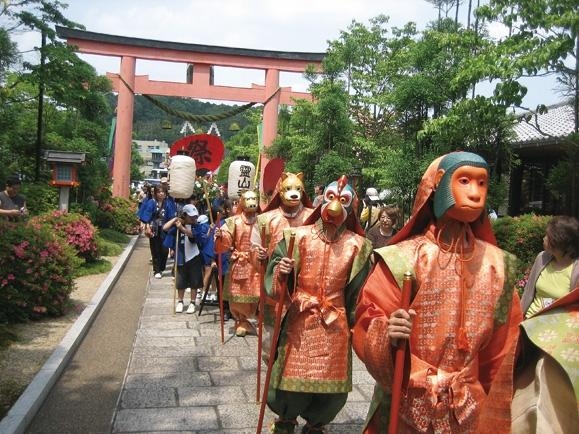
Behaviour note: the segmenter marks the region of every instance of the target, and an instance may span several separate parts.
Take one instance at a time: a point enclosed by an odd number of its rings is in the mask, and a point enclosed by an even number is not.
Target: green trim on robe
[[[573,388],[577,402],[579,402],[579,346],[578,333],[579,320],[577,316],[579,309],[577,304],[554,309],[539,315],[527,319],[520,324],[530,341],[553,358],[562,368],[568,376]]]

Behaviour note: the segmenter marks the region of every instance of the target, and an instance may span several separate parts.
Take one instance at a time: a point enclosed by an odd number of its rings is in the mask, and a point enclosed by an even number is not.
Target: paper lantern
[[[229,165],[228,180],[228,196],[232,199],[239,199],[242,190],[249,190],[254,188],[255,167],[254,164],[248,161],[240,160],[235,160]]]
[[[195,179],[196,181],[196,164],[194,159],[188,156],[182,155],[176,155],[171,158],[168,174],[169,188],[169,194],[173,197],[179,199],[187,199],[193,194]]]

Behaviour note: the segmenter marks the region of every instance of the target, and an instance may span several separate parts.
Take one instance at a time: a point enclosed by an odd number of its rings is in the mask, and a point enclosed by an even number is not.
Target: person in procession
[[[230,251],[229,273],[226,279],[224,294],[224,300],[228,299],[230,311],[236,321],[235,330],[236,336],[243,337],[248,333],[254,333],[254,327],[250,321],[256,317],[256,312],[260,294],[260,277],[259,270],[256,266],[255,251],[251,243],[252,234],[257,231],[258,194],[254,191],[248,190],[241,193],[241,196],[236,214],[226,219],[224,224],[220,227],[216,227],[214,233],[215,253],[220,254]]]
[[[167,192],[159,186],[153,186],[152,198],[148,200],[143,204],[139,213],[139,217],[144,226],[143,230],[145,235],[149,240],[150,249],[151,253],[154,277],[158,279],[162,279],[162,274],[166,267],[169,250],[164,244],[165,233],[162,228],[165,221],[166,207],[165,209]]]
[[[327,185],[324,194],[324,201],[305,222],[303,226],[287,229],[272,253],[267,269],[265,284],[268,297],[279,304],[282,294],[288,302],[285,315],[280,308],[276,314],[285,316],[275,351],[277,356],[268,374],[271,380],[266,405],[279,416],[272,426],[272,433],[293,433],[299,416],[306,420],[302,434],[324,432],[324,427],[332,421],[345,404],[352,385],[351,325],[358,291],[370,267],[371,243],[367,240],[354,212],[357,196],[343,175],[339,180]],[[291,234],[295,234],[295,252],[288,253]]]
[[[268,205],[258,217],[259,228],[264,227],[265,243],[259,238],[253,238],[253,247],[258,250],[258,258],[262,261],[267,261],[276,245],[282,238],[284,229],[301,226],[313,212],[312,205],[305,191],[303,180],[304,176],[302,172],[295,174],[288,171],[281,174],[276,187],[276,191]],[[275,305],[267,303],[264,307],[263,342],[262,341],[263,358],[267,359],[269,353]]]
[[[390,241],[390,245],[375,251],[376,264],[360,293],[353,332],[353,348],[377,382],[364,433],[387,433],[389,424],[396,423],[402,433],[473,433],[478,429],[508,434],[510,427],[510,395],[512,379],[507,366],[512,367],[513,359],[505,359],[518,335],[518,326],[522,318],[518,296],[515,289],[516,257],[498,248],[485,208],[489,177],[488,165],[481,156],[468,152],[452,152],[433,161],[426,171],[419,185],[412,215],[408,222]],[[409,308],[401,309],[401,290],[403,275],[409,271],[415,279]],[[401,341],[407,342],[405,364],[393,367],[393,354]],[[396,370],[403,374],[403,390],[391,390]],[[399,411],[391,415],[390,404],[400,402]],[[497,373],[504,360],[506,366],[500,379]],[[491,391],[496,394],[492,400],[486,398]]]
[[[191,288],[191,299],[186,312],[189,314],[195,313],[195,300],[196,288],[201,288],[203,284],[203,261],[199,246],[199,244],[203,244],[203,233],[195,229],[196,223],[199,216],[197,208],[191,204],[187,204],[182,208],[181,215],[167,221],[163,227],[164,231],[170,233],[173,239],[177,240],[175,284],[177,290],[178,300],[175,309],[175,313],[182,313],[184,309],[184,296],[187,288]]]

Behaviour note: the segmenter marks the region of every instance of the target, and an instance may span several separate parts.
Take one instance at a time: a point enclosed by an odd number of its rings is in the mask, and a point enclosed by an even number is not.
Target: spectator
[[[170,220],[162,227],[164,231],[173,233],[176,238],[178,232],[176,259],[176,287],[178,295],[178,301],[174,311],[177,313],[182,313],[184,309],[184,295],[187,288],[190,288],[191,299],[187,309],[187,313],[191,314],[195,312],[195,300],[196,288],[201,288],[203,284],[203,261],[198,243],[199,241],[194,228],[199,215],[197,208],[193,204],[188,204],[183,207],[181,215]]]
[[[530,272],[521,300],[521,305],[526,319],[538,313],[559,298],[567,294],[579,285],[579,222],[576,218],[567,216],[556,216],[549,221],[543,241],[544,250],[537,257]]]
[[[324,198],[323,194],[325,187],[326,186],[320,185],[316,185],[314,189],[314,194],[313,207],[315,208],[322,203]]]
[[[18,176],[12,176],[7,179],[5,185],[5,190],[0,193],[0,216],[15,221],[27,216],[28,212],[26,206],[26,202],[25,197],[19,194],[21,182]]]
[[[360,223],[366,232],[377,223],[378,219],[378,212],[381,206],[380,199],[377,192],[376,188],[368,188],[366,191],[366,195],[363,200],[363,207],[362,211],[360,215]]]
[[[396,232],[395,225],[397,224],[398,214],[398,208],[393,206],[388,206],[379,208],[378,217],[378,224],[374,225],[367,233],[367,237],[372,243],[374,249],[386,246],[389,240]]]
[[[543,241],[544,251],[538,254],[530,272],[521,301],[521,306],[526,318],[521,325],[518,359],[516,366],[515,389],[512,405],[512,433],[559,432],[564,433],[576,432],[579,421],[576,392],[579,388],[579,380],[576,364],[571,363],[568,354],[579,354],[579,343],[577,339],[577,321],[572,319],[577,315],[579,300],[579,219],[568,216],[555,216],[549,221]]]

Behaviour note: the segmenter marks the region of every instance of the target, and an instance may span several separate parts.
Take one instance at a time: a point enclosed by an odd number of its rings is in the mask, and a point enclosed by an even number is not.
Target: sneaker
[[[186,312],[188,314],[193,314],[195,311],[195,305],[194,301],[191,301]]]
[[[184,305],[182,301],[179,301],[176,306],[175,311],[177,313],[182,313],[184,308]]]
[[[186,293],[190,293],[191,292],[191,288],[186,288],[185,291]]]
[[[153,276],[157,279],[161,279],[162,278],[162,274],[161,273],[157,273]]]

